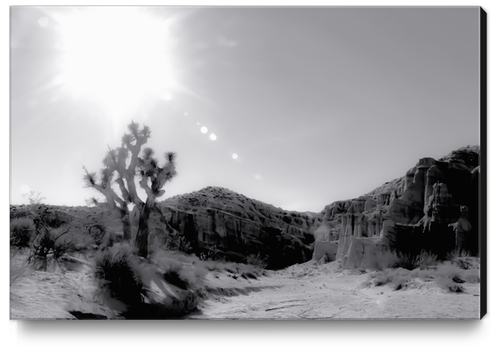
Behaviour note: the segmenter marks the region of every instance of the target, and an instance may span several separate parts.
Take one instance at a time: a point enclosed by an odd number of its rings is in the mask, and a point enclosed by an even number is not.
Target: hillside
[[[313,232],[320,224],[320,214],[314,213],[303,213],[287,211],[245,196],[224,188],[216,187],[208,187],[198,191],[170,198],[164,201],[159,205],[160,211],[170,231],[184,236],[196,253],[201,253],[214,249],[230,260],[243,261],[248,255],[259,255],[267,261],[269,269],[282,268],[292,264],[309,260],[312,254]]]

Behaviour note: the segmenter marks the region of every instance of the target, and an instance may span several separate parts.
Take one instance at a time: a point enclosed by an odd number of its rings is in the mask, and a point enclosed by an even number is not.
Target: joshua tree
[[[158,166],[158,161],[151,148],[142,148],[150,136],[151,130],[145,125],[141,130],[138,123],[132,122],[128,125],[129,133],[122,136],[122,145],[114,150],[110,148],[103,160],[103,167],[98,175],[93,172],[88,172],[84,166],[85,173],[84,179],[88,187],[94,188],[105,196],[109,208],[117,210],[120,214],[123,225],[124,240],[131,240],[131,224],[129,218],[128,204],[133,203],[139,217],[138,230],[135,240],[135,245],[138,249],[138,256],[146,257],[148,253],[149,216],[157,198],[161,197],[166,191],[161,188],[176,175],[175,164],[176,153],[170,152],[164,154],[166,161],[163,166]],[[138,196],[135,181],[138,176],[139,185],[146,194],[145,202]],[[118,193],[112,188],[115,182],[119,189]]]

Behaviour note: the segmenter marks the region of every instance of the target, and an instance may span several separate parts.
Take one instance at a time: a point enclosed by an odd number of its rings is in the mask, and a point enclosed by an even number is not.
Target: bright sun
[[[105,104],[114,110],[125,110],[149,98],[156,98],[167,101],[171,98],[171,91],[174,83],[169,52],[169,22],[134,7],[93,7],[84,8],[58,18],[62,39],[62,48],[64,52],[61,69],[61,82],[73,97],[96,100]]]

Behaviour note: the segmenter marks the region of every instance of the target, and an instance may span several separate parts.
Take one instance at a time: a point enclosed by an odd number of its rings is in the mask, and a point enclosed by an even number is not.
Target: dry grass
[[[479,269],[467,269],[459,267],[458,265],[449,261],[442,262],[435,264],[431,261],[429,266],[420,267],[412,270],[401,268],[390,268],[379,271],[371,272],[369,279],[361,285],[365,287],[390,284],[394,290],[399,290],[408,287],[417,278],[427,282],[433,282],[441,288],[448,291],[457,293],[464,292],[464,283],[480,283],[480,273]]]
[[[118,300],[125,305],[129,306],[141,304],[144,299],[143,297],[145,293],[140,273],[137,273],[138,268],[134,253],[135,249],[128,244],[117,244],[105,250],[98,252],[95,257],[95,276],[97,280],[100,291],[103,297],[107,295],[112,298]]]
[[[370,250],[364,257],[360,267],[360,269],[366,270],[367,269],[377,271],[381,271],[388,268],[394,267],[397,263],[399,258],[395,252],[389,251],[384,250],[375,248]]]

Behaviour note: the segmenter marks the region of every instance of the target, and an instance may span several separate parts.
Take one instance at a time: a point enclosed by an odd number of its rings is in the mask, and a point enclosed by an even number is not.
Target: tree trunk
[[[126,241],[131,241],[131,225],[129,217],[129,211],[126,205],[125,207],[119,208],[118,209],[120,214],[120,218],[122,223],[123,231],[123,240]]]
[[[147,258],[148,254],[148,247],[149,225],[149,220],[151,208],[147,202],[143,207],[143,211],[140,214],[139,225],[138,230],[135,241],[135,244],[138,249],[138,255],[142,257]]]

